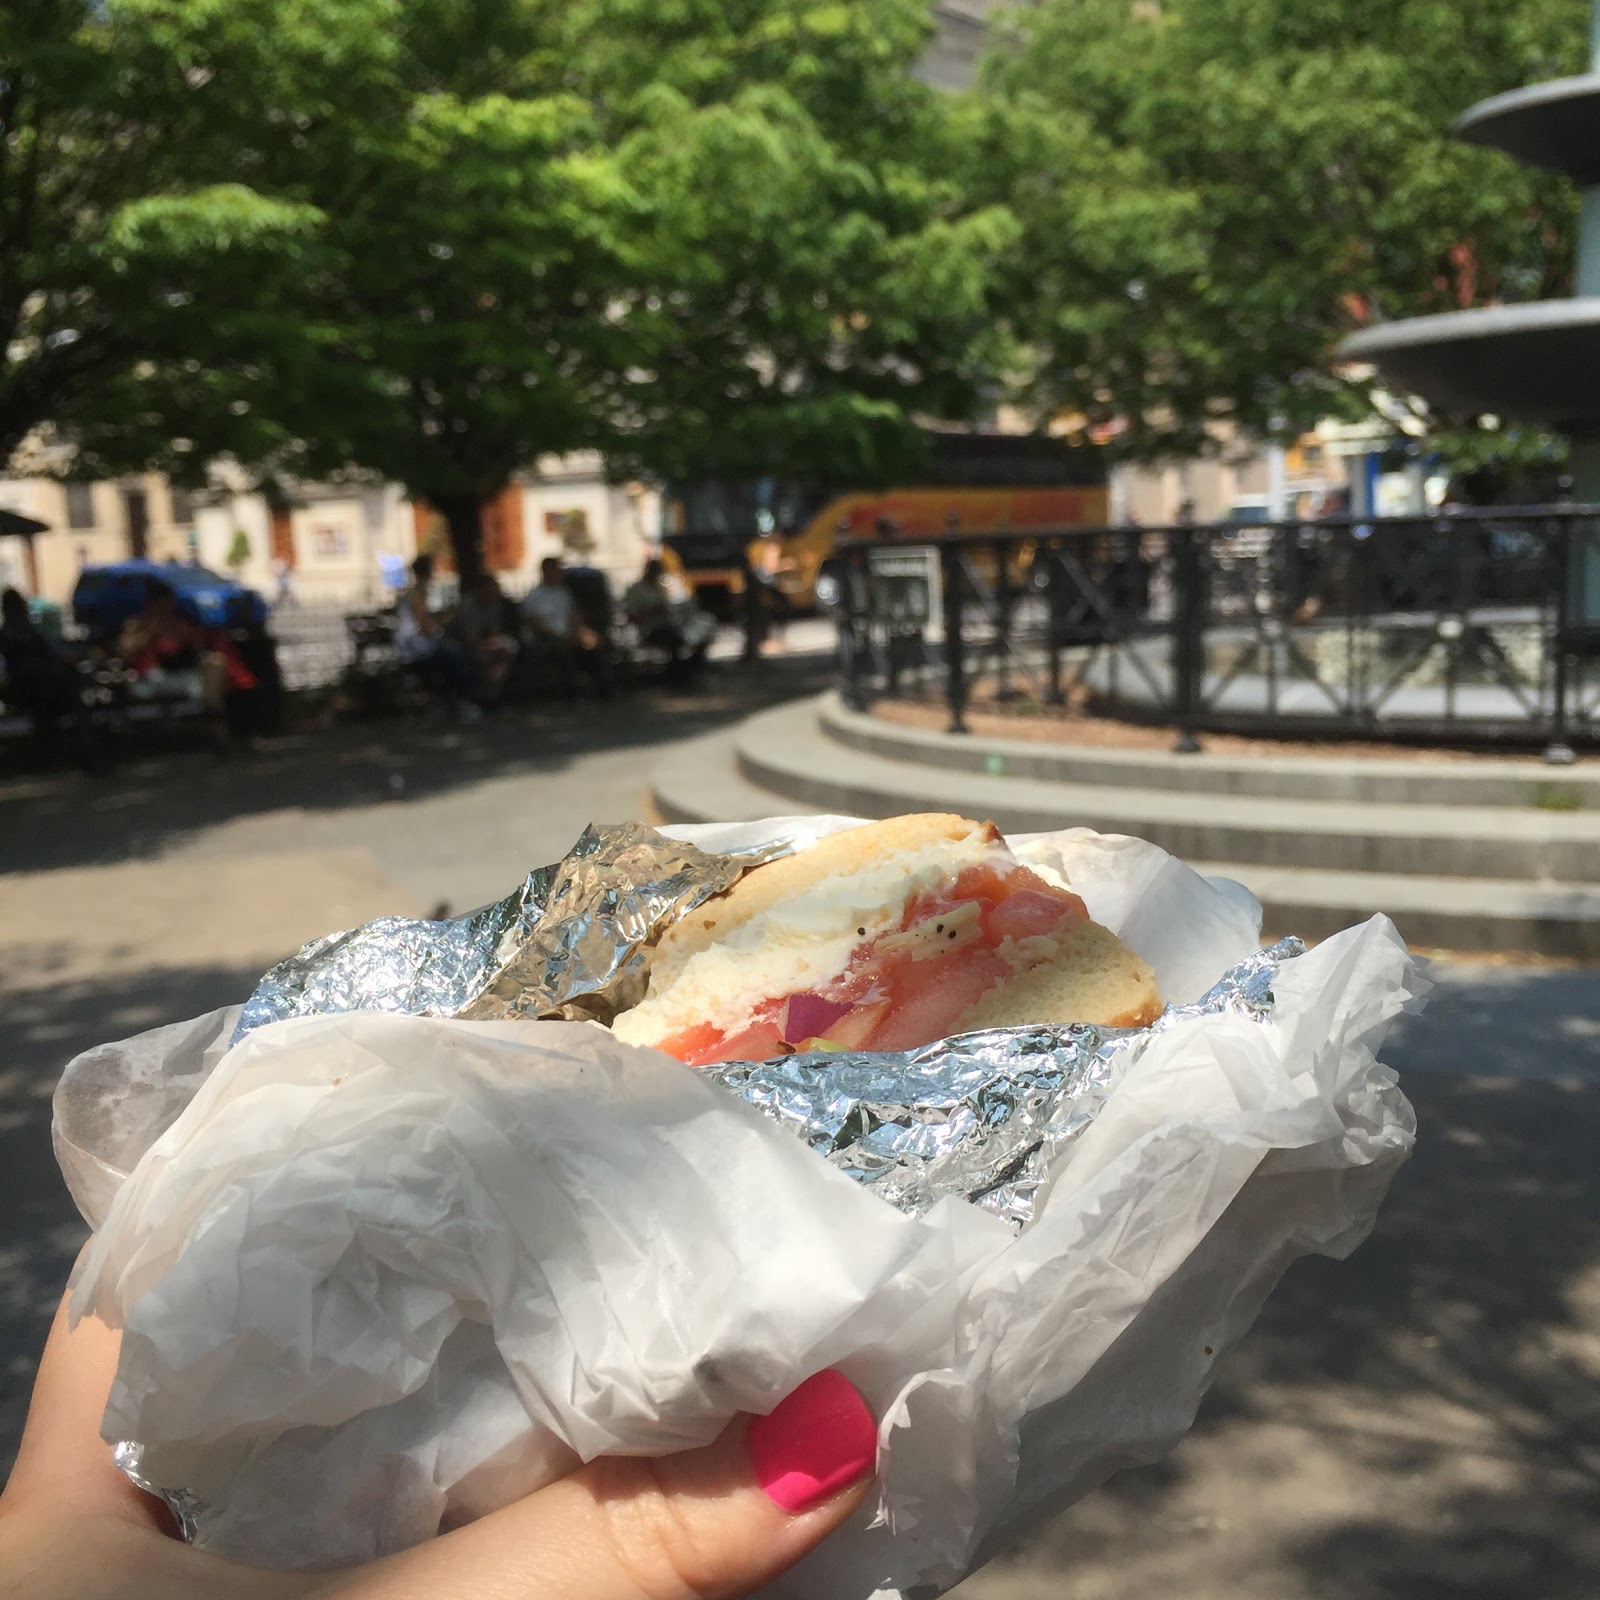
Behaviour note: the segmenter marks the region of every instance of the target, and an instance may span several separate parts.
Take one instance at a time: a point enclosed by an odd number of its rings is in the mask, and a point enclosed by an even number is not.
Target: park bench
[[[401,660],[395,651],[396,614],[393,606],[379,610],[347,614],[343,619],[351,649],[351,660],[341,683],[350,699],[352,709],[359,715],[386,715],[424,708],[435,698],[422,672],[413,664]]]

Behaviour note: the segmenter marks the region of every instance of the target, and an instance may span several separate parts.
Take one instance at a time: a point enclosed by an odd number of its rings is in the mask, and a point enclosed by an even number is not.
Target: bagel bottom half
[[[753,870],[728,892],[679,920],[657,944],[646,997],[613,1023],[620,1038],[657,1046],[692,1064],[767,1057],[801,1049],[905,1050],[960,1031],[1015,1024],[1085,1022],[1119,1026],[1141,1026],[1160,1012],[1161,1002],[1150,968],[1109,930],[1091,920],[1080,898],[1016,861],[993,824],[946,814],[917,814],[843,830],[798,853]]]

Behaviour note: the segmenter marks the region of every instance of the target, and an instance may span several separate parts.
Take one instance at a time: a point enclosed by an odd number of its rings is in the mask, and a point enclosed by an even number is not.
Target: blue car
[[[72,602],[75,621],[97,638],[113,637],[128,619],[144,609],[153,586],[164,585],[174,591],[179,609],[195,623],[208,627],[264,623],[270,610],[261,594],[198,565],[160,564],[143,560],[128,561],[84,568],[74,589]]]

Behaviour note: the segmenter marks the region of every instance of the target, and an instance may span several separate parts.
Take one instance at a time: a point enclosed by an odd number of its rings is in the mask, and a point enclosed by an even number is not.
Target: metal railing
[[[963,732],[974,699],[1001,704],[1029,700],[1173,727],[1178,750],[1193,750],[1202,731],[1309,737],[1541,746],[1555,762],[1600,739],[1600,506],[1450,512],[1422,517],[1301,521],[1256,525],[1105,527],[851,543],[839,551],[840,686],[853,706],[900,694],[942,695],[952,732]]]

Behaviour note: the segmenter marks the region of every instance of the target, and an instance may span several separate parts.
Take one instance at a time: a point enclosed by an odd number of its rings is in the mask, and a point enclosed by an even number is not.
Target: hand
[[[812,1377],[768,1418],[737,1418],[712,1445],[658,1459],[605,1458],[513,1505],[419,1547],[360,1567],[311,1575],[250,1569],[191,1548],[172,1537],[163,1508],[119,1473],[97,1431],[116,1362],[118,1335],[89,1319],[69,1333],[63,1305],[44,1351],[18,1461],[0,1503],[0,1596],[12,1600],[395,1600],[735,1600],[780,1574],[837,1527],[865,1499],[872,1469],[876,1427],[859,1395],[835,1373]]]

